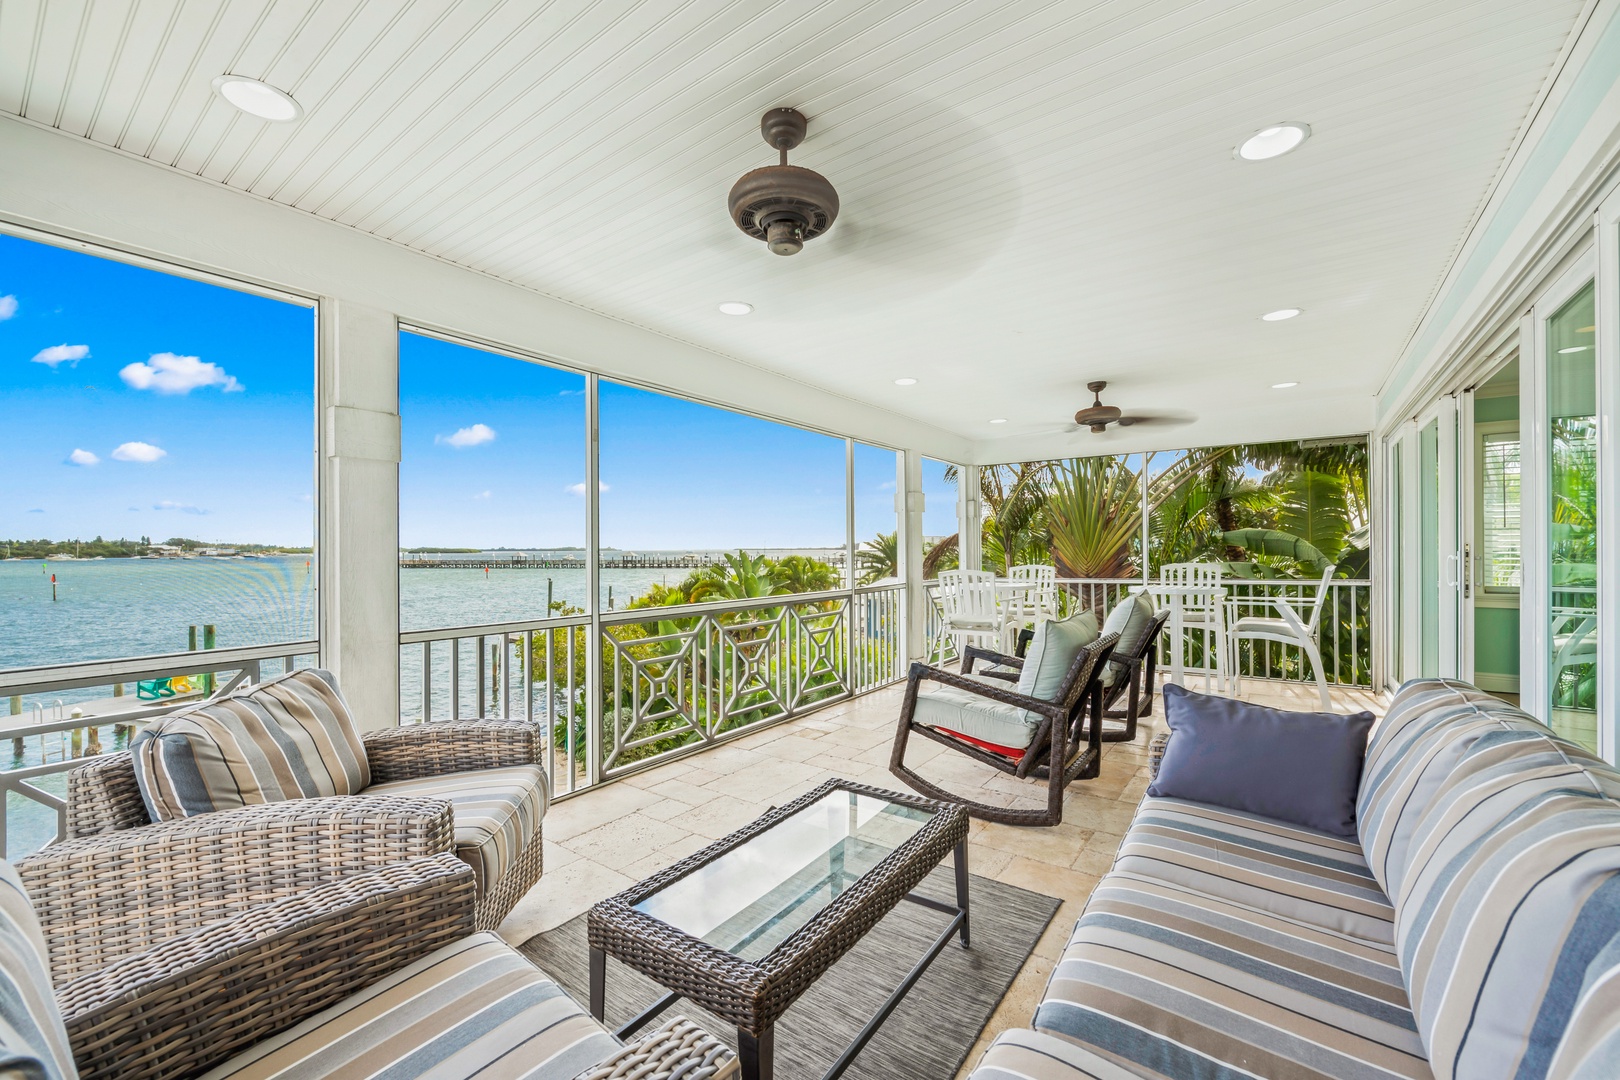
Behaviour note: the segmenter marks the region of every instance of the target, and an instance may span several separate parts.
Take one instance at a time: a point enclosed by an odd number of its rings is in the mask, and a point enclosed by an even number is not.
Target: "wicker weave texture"
[[[655,1030],[623,1048],[619,1053],[578,1075],[574,1080],[725,1080],[740,1072],[740,1064],[734,1053],[716,1038],[684,1016],[677,1016]]]
[[[1167,730],[1159,733],[1151,740],[1148,750],[1150,778],[1156,780],[1171,736],[1171,732]]]
[[[590,944],[744,1030],[757,1035],[766,1028],[967,837],[968,817],[961,807],[835,779],[770,812],[735,833],[592,908],[587,919]],[[677,881],[837,789],[935,812],[932,819],[767,955],[751,963],[633,909],[642,899]]]
[[[150,823],[150,819],[136,780],[131,752],[125,751],[92,760],[68,773],[65,838],[94,835],[136,827]]]
[[[460,719],[365,731],[362,737],[373,784],[485,769],[538,764],[541,760],[541,744],[538,724],[524,721],[489,719]]]
[[[59,987],[82,974],[209,923],[242,915],[261,904],[324,886],[368,869],[453,851],[451,806],[437,799],[359,795],[266,804],[60,842],[15,863],[46,930],[53,980]]]
[[[543,825],[538,825],[523,850],[504,877],[492,885],[478,901],[475,922],[478,930],[492,930],[497,928],[515,905],[543,875]]]
[[[333,1004],[435,949],[471,933],[473,873],[451,855],[442,855],[378,869],[253,910],[240,917],[198,930],[82,977],[58,991],[77,1064],[83,1080],[150,1080],[193,1075]]]

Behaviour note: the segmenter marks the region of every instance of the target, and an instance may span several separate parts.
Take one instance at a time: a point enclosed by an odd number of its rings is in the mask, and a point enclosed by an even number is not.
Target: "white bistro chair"
[[[1181,625],[1183,634],[1196,630],[1203,634],[1203,669],[1206,693],[1208,692],[1212,668],[1218,692],[1225,694],[1228,690],[1228,650],[1226,610],[1216,590],[1222,586],[1223,569],[1219,564],[1200,562],[1165,564],[1160,569],[1160,584],[1189,588],[1207,588],[1213,591],[1203,595],[1191,594],[1182,599]],[[1183,648],[1181,638],[1172,642],[1174,648]]]
[[[1330,565],[1324,572],[1309,608],[1303,612],[1298,611],[1285,599],[1276,596],[1269,600],[1281,617],[1275,618],[1250,616],[1237,617],[1237,605],[1254,603],[1246,600],[1228,600],[1231,617],[1227,630],[1234,694],[1241,694],[1241,676],[1237,652],[1240,640],[1267,640],[1300,647],[1312,665],[1323,709],[1332,709],[1324,667],[1317,640],[1322,610],[1335,567]]]
[[[968,645],[980,645],[994,649],[1001,648],[1002,622],[996,606],[995,575],[990,571],[950,570],[938,574],[938,592],[941,608],[941,624],[935,647],[942,646],[945,639],[951,639],[960,658]]]
[[[1019,631],[1027,625],[1031,628],[1046,620],[1056,620],[1059,616],[1055,566],[1030,564],[1011,567],[1000,591],[1003,639],[1000,650],[1012,654]]]

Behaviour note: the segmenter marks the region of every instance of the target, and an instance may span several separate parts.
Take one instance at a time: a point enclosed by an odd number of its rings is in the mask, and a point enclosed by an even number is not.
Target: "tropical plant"
[[[898,531],[887,533],[879,533],[872,539],[862,542],[856,553],[856,563],[859,582],[864,585],[888,578],[897,578],[899,574],[899,554]]]
[[[1133,545],[1139,549],[1142,514],[1139,478],[1122,459],[1107,457],[1073,459],[1054,466],[1054,479],[1044,505],[1050,532],[1051,552],[1062,576],[1110,578],[1129,576],[1133,569]]]

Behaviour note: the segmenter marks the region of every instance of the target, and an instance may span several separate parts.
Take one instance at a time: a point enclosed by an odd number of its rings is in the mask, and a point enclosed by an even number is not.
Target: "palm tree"
[[[1044,504],[1051,535],[1051,552],[1062,575],[1086,578],[1114,578],[1127,576],[1132,570],[1133,543],[1139,543],[1142,510],[1139,478],[1121,457],[1077,458],[1054,466],[1055,478]]]
[[[859,582],[864,585],[887,578],[897,578],[899,574],[899,559],[898,530],[887,534],[879,533],[873,538],[862,543],[856,553],[856,560]]]
[[[803,555],[793,554],[780,559],[773,568],[772,575],[778,587],[777,592],[796,594],[825,591],[837,588],[840,583],[840,576],[836,568],[824,562]]]

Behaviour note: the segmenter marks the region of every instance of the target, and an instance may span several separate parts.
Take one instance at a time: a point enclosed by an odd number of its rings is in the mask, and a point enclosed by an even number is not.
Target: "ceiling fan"
[[[1180,416],[1124,415],[1119,407],[1102,404],[1099,393],[1108,386],[1105,381],[1091,381],[1086,388],[1094,394],[1094,402],[1092,406],[1081,409],[1074,415],[1074,421],[1077,426],[1089,428],[1092,433],[1104,433],[1110,424],[1127,427],[1139,424],[1165,422],[1187,422]]]

